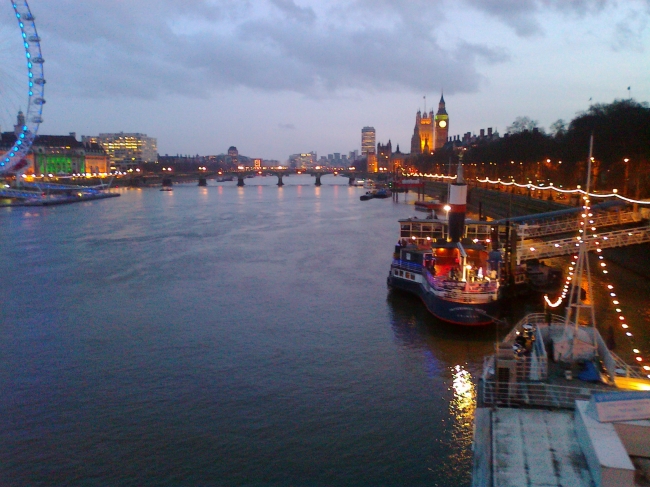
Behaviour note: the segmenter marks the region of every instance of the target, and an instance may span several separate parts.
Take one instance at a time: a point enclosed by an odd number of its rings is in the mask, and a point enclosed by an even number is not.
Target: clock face
[[[446,127],[447,123],[445,120],[443,120],[439,122],[439,127],[444,128]]]

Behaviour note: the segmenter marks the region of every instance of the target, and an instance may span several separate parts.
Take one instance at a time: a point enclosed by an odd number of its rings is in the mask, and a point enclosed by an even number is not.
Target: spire
[[[437,115],[447,115],[447,113],[445,107],[445,103],[444,96],[441,92],[441,96],[438,108]]]

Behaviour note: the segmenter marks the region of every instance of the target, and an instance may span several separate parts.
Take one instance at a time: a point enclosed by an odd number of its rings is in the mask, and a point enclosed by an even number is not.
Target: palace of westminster
[[[366,159],[368,172],[393,171],[400,167],[405,167],[410,159],[423,155],[430,155],[443,148],[468,146],[480,140],[491,141],[499,138],[499,134],[490,128],[480,130],[480,135],[474,135],[470,132],[465,133],[461,136],[449,136],[449,119],[443,94],[441,96],[436,113],[426,110],[426,98],[424,111],[418,110],[411,140],[410,153],[401,153],[398,144],[394,152],[390,139],[386,144],[376,143],[376,135],[374,127],[363,127],[361,135],[361,157]],[[316,164],[315,152],[306,154],[301,154],[300,163],[303,165]],[[333,162],[331,157],[322,157],[317,163],[321,165]],[[351,152],[349,157],[345,162],[355,160],[355,154]],[[339,159],[335,156],[334,163]]]

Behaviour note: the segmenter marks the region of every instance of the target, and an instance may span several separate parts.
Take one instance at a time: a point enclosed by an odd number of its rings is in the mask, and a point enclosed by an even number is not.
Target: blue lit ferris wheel
[[[11,5],[21,33],[21,42],[24,49],[24,59],[27,69],[27,80],[22,76],[22,99],[26,109],[17,113],[17,124],[15,128],[16,137],[14,143],[8,147],[3,147],[0,153],[0,175],[18,174],[24,171],[27,165],[26,157],[36,136],[39,126],[42,121],[42,112],[45,101],[44,96],[44,89],[45,81],[43,73],[43,65],[44,61],[41,53],[40,42],[33,16],[26,0],[12,0]],[[24,87],[27,88],[26,99]],[[0,93],[3,98],[6,93]]]

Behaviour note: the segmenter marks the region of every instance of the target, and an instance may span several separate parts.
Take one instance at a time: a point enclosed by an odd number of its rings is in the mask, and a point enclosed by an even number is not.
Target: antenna
[[[424,112],[426,115],[426,95],[423,96],[424,102]]]

